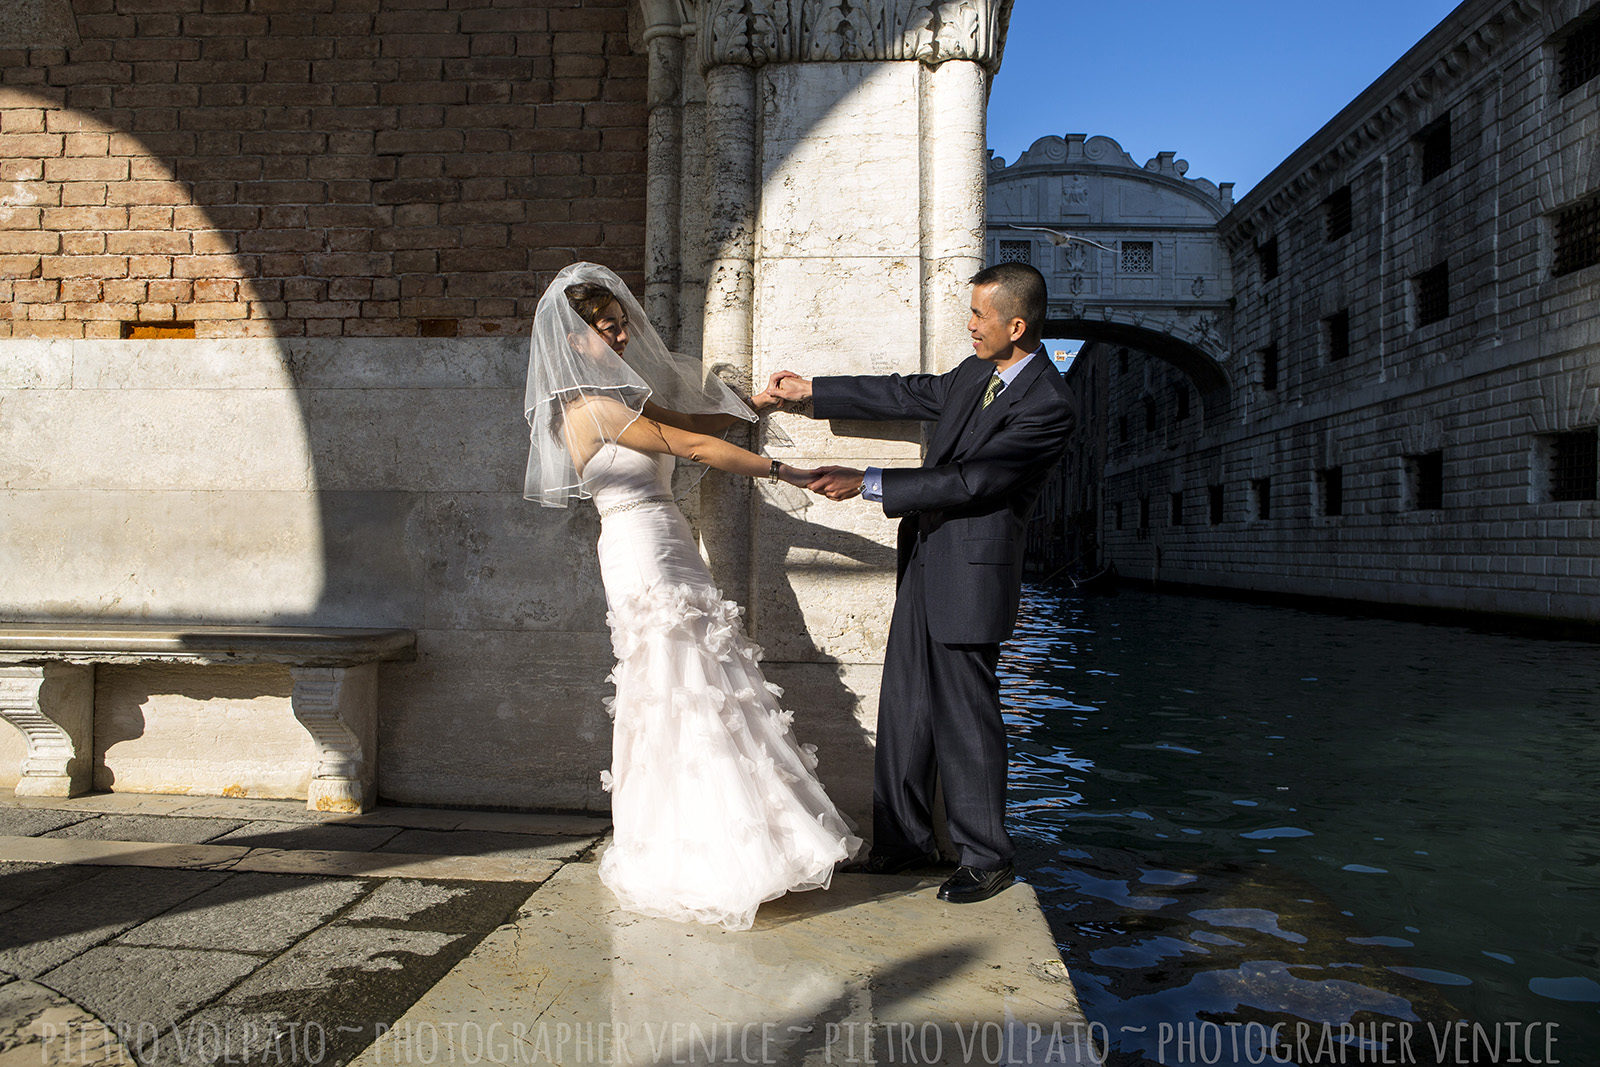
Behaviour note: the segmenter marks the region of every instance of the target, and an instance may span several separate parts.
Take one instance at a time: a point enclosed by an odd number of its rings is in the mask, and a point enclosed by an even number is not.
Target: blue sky
[[[1011,163],[1038,137],[1079,133],[1112,136],[1141,164],[1161,150],[1173,150],[1190,164],[1187,176],[1234,183],[1237,200],[1456,7],[1454,0],[1128,0],[1015,0],[1002,68],[993,83],[988,111],[989,147]]]

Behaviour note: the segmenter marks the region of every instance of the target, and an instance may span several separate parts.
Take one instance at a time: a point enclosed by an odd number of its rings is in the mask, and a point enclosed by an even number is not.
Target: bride
[[[806,486],[813,475],[738,447],[714,435],[757,415],[714,375],[702,376],[698,363],[667,351],[627,287],[611,270],[581,262],[563,269],[537,304],[524,409],[532,430],[525,496],[553,508],[591,497],[602,519],[598,551],[616,660],[612,764],[601,784],[611,792],[614,838],[600,862],[600,877],[629,912],[748,930],[760,904],[791,891],[827,887],[835,864],[854,855],[861,843],[816,779],[814,748],[797,742],[777,687],[765,682],[757,664],[759,650],[744,634],[738,606],[721,598],[669,489],[675,456],[736,474]],[[751,400],[760,412],[781,403],[765,391]]]

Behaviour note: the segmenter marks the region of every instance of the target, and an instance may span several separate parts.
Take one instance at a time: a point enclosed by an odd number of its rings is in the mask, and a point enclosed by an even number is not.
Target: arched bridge
[[[1025,261],[1039,268],[1047,279],[1050,296],[1047,336],[1097,340],[1139,348],[1183,368],[1203,394],[1228,384],[1233,286],[1229,259],[1216,225],[1232,206],[1231,185],[1184,177],[1188,164],[1163,151],[1140,167],[1112,138],[1071,134],[1038,139],[1013,165],[991,155],[988,174],[987,261]],[[1087,239],[1062,243],[1043,228]]]

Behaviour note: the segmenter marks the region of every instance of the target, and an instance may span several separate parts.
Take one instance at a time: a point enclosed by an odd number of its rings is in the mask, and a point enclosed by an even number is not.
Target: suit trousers
[[[933,808],[936,782],[942,784],[948,833],[962,864],[992,870],[1011,862],[1014,850],[1004,827],[1007,751],[997,678],[999,644],[942,644],[930,638],[925,608],[925,544],[919,535],[900,581],[889,633],[879,707],[874,782],[874,854],[894,856],[924,853],[934,849]]]

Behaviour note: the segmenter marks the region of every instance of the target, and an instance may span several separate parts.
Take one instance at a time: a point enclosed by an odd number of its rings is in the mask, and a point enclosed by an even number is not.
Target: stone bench
[[[97,664],[288,665],[292,674],[292,713],[314,741],[316,758],[307,805],[314,810],[361,812],[375,800],[377,662],[415,659],[415,632],[395,629],[340,629],[262,626],[195,626],[82,623],[0,623],[0,717],[23,732],[27,745],[16,796],[67,797],[89,791],[92,784],[94,669]]]

